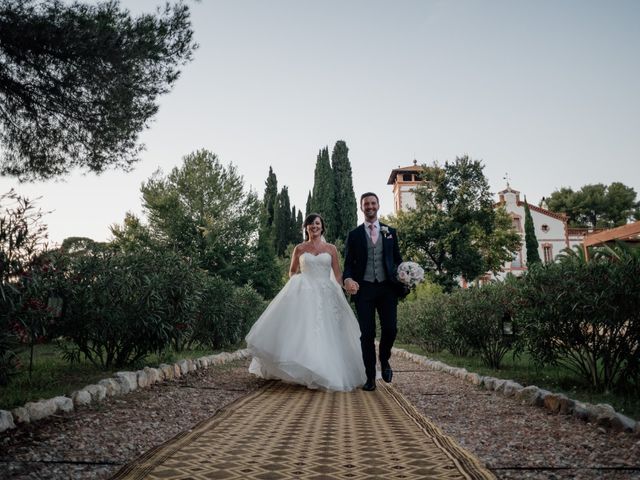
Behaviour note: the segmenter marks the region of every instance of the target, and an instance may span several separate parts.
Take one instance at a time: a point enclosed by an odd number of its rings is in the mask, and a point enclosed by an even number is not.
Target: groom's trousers
[[[397,334],[397,308],[398,298],[391,283],[387,281],[381,282],[374,282],[361,281],[358,293],[354,299],[361,335],[360,339],[365,370],[368,379],[374,379],[376,374],[376,359],[375,344],[376,330],[375,313],[378,312],[381,328],[379,351],[379,358],[382,366],[388,364],[391,354],[391,349]]]

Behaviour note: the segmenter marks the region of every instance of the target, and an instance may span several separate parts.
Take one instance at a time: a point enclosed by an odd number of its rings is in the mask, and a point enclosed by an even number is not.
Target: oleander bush
[[[505,355],[512,349],[516,332],[512,316],[512,302],[513,294],[511,285],[493,283],[481,287],[477,287],[466,290],[459,290],[451,294],[449,298],[448,319],[449,333],[461,346],[457,348],[463,355],[470,351],[481,358],[483,364],[492,368],[499,369]]]
[[[118,367],[138,361],[150,353],[165,350],[169,345],[182,347],[191,329],[198,303],[200,290],[198,270],[188,260],[169,250],[142,250],[123,252],[105,248],[92,250],[86,254],[69,259],[63,274],[65,307],[56,332],[73,346],[66,351],[70,360],[82,355],[96,365],[105,368]]]
[[[231,281],[213,276],[198,268],[192,260],[166,248],[137,248],[124,250],[108,244],[95,244],[79,253],[71,254],[62,250],[46,253],[39,264],[24,274],[18,288],[6,288],[0,319],[0,381],[5,382],[17,366],[14,343],[18,339],[32,348],[35,344],[55,338],[67,359],[73,362],[83,358],[104,370],[140,363],[147,355],[169,350],[177,352],[196,346],[220,348],[239,344],[265,306],[263,298],[250,286],[239,287]]]
[[[6,294],[4,294],[0,305],[1,310],[0,313],[0,386],[4,386],[8,384],[11,377],[18,371],[19,361],[16,352],[18,345],[17,337],[12,331],[9,326],[9,317],[11,305],[8,300]]]
[[[403,343],[416,344],[430,352],[439,352],[446,348],[447,328],[446,317],[446,309],[448,305],[448,296],[441,293],[427,298],[419,298],[402,302],[398,305],[398,340]]]
[[[242,341],[255,321],[265,308],[265,301],[251,286],[237,287],[231,281],[215,276],[209,276],[204,279],[199,307],[196,317],[192,339],[193,343],[215,349],[235,345]]]
[[[449,294],[406,302],[399,307],[400,340],[404,342],[417,344],[432,352],[444,350],[461,357],[477,355],[487,367],[499,368],[506,354],[511,351],[515,354],[526,353],[539,368],[559,365],[570,371],[593,391],[617,391],[624,394],[640,392],[640,250],[607,247],[599,250],[590,262],[571,257],[560,262],[533,267],[522,277],[454,292]]]
[[[0,195],[0,385],[5,385],[17,371],[19,366],[17,351],[20,346],[20,340],[30,342],[32,347],[36,339],[41,336],[44,325],[37,310],[44,310],[34,287],[33,273],[38,271],[41,254],[46,248],[46,227],[42,222],[43,212],[36,206],[34,201],[19,195],[13,190]]]
[[[560,364],[574,372],[596,391],[637,389],[639,381],[640,341],[640,256],[629,255],[616,258],[608,257],[586,262],[567,262],[560,264],[550,264],[540,268],[532,269],[520,283],[518,290],[520,304],[517,315],[522,327],[522,341],[525,348],[539,364]]]

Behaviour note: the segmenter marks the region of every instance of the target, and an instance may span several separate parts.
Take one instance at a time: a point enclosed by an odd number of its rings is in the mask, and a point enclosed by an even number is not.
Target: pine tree
[[[263,203],[266,210],[266,218],[265,216],[266,225],[270,227],[273,225],[274,213],[274,209],[277,197],[278,192],[277,183],[277,178],[270,165],[268,176],[265,182],[265,190],[263,199]]]
[[[527,263],[529,267],[537,263],[542,263],[539,255],[538,248],[539,245],[535,234],[535,230],[529,206],[525,197],[524,205],[525,215],[525,240]]]
[[[335,210],[335,184],[329,158],[328,147],[325,147],[319,152],[315,169],[313,190],[311,206],[312,213],[318,213],[323,217],[325,225],[325,237],[329,242],[333,242],[336,238],[335,219],[336,215]]]
[[[276,206],[274,210],[274,220],[273,225],[274,239],[274,243],[276,254],[281,257],[285,254],[286,249],[289,242],[290,230],[290,215],[291,217],[290,203],[287,186],[283,186],[277,197]]]
[[[181,66],[190,61],[195,47],[189,7],[182,1],[135,17],[117,1],[88,2],[84,1],[64,2],[53,0],[1,0],[0,5],[0,157],[0,173],[16,176],[21,180],[44,180],[67,174],[76,168],[99,173],[111,167],[129,171],[134,163],[140,160],[143,147],[138,141],[141,135],[159,109],[159,96],[168,92],[179,77]]]
[[[346,239],[349,231],[355,227],[357,220],[357,203],[353,188],[352,171],[348,155],[348,148],[346,144],[342,139],[336,142],[333,150],[331,160],[335,189],[335,225],[334,230],[336,239]]]

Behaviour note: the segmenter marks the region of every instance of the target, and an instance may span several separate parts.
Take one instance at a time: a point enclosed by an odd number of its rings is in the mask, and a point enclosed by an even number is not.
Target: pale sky
[[[142,215],[140,186],[159,167],[167,174],[187,154],[203,147],[217,154],[225,165],[233,162],[249,187],[262,195],[269,166],[273,166],[280,187],[287,184],[293,205],[304,210],[319,149],[344,139],[349,147],[356,196],[369,189],[379,194],[382,214],[392,213],[392,188],[386,183],[392,168],[418,163],[443,162],[465,154],[482,161],[493,192],[505,188],[504,175],[533,204],[562,186],[578,189],[585,184],[620,181],[640,192],[640,1],[563,0],[535,1],[421,0],[412,1],[344,0],[204,0],[190,4],[198,49],[171,93],[160,98],[160,111],[141,139],[147,148],[132,173],[110,171],[99,176],[75,174],[60,182],[20,184],[9,178],[0,178],[0,193],[13,188],[30,198],[42,197],[38,205],[53,212],[45,217],[52,244],[71,236],[85,236],[101,241],[109,239],[109,224],[121,223],[127,210]],[[165,2],[152,0],[126,0],[121,3],[135,12],[148,11]]]

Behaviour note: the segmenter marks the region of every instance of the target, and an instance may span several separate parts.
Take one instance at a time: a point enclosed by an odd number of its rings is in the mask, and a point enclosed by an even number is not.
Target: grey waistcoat
[[[370,236],[365,233],[367,240],[368,255],[367,256],[367,263],[363,279],[368,282],[372,282],[376,281],[381,282],[387,279],[384,266],[383,254],[382,233],[379,234],[375,246],[372,242]]]

